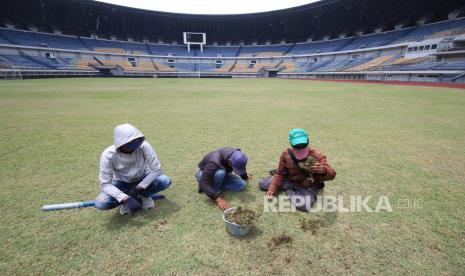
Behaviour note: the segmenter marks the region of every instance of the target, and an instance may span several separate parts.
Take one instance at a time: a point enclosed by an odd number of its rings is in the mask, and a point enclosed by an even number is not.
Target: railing
[[[465,47],[456,47],[452,48],[449,48],[440,50],[440,52],[450,52],[461,51],[465,51]]]
[[[181,77],[192,78],[203,78],[201,77],[210,78],[221,78],[242,77],[256,77],[259,75],[256,73],[245,73],[217,72],[199,71],[195,72],[194,71],[190,72],[158,72],[151,74],[155,77],[176,77],[183,78]]]

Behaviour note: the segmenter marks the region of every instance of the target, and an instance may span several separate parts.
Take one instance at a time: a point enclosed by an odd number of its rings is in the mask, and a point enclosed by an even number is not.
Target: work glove
[[[231,207],[227,201],[223,198],[221,197],[219,197],[215,199],[215,202],[218,207],[223,211],[227,209],[231,208]]]
[[[136,186],[130,190],[130,191],[128,195],[136,199],[138,199],[138,198],[140,194],[144,189],[138,185]]]
[[[137,200],[131,196],[127,196],[129,197],[125,198],[124,202],[127,206],[129,210],[131,215],[141,210],[142,208],[141,203]]]

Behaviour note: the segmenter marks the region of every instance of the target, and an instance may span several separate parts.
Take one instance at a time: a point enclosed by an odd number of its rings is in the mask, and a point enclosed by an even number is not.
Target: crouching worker
[[[324,154],[314,148],[309,146],[309,140],[307,132],[302,129],[292,129],[289,134],[289,139],[291,147],[283,152],[280,158],[278,170],[272,171],[273,175],[260,181],[259,186],[261,190],[266,191],[266,196],[270,199],[280,191],[284,190],[297,210],[307,212],[317,199],[317,191],[324,188],[324,181],[334,180],[336,173],[328,163]]]
[[[195,176],[199,184],[199,193],[203,192],[205,194],[210,198],[215,201],[216,205],[222,210],[230,208],[229,204],[224,198],[223,191],[229,190],[236,191],[243,190],[246,186],[246,180],[248,180],[249,176],[246,170],[246,166],[248,159],[245,153],[239,149],[235,148],[222,148],[209,153],[202,159],[198,165],[198,169]]]
[[[171,183],[170,178],[163,174],[160,163],[154,150],[150,144],[146,142],[143,134],[136,128],[129,124],[124,124],[116,127],[114,133],[114,144],[105,149],[101,156],[99,178],[101,191],[96,200],[96,208],[103,210],[111,209],[121,205],[120,210],[121,215],[132,214],[143,209],[154,208],[154,203],[153,196],[169,187]],[[157,196],[161,198],[164,196]]]

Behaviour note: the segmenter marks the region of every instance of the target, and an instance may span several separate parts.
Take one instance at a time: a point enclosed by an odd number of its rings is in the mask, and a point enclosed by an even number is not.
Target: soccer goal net
[[[20,80],[22,79],[22,75],[20,70],[18,69],[0,69],[0,79],[7,80]]]

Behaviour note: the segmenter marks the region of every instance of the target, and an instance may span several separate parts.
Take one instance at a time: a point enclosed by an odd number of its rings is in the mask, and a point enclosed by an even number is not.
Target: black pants
[[[316,189],[312,188],[304,188],[286,179],[285,179],[283,183],[279,188],[279,191],[285,191],[286,195],[289,196],[290,200],[297,210],[304,212],[308,212],[311,206],[316,202],[317,196],[317,191],[324,188],[324,182],[318,183],[317,182]],[[264,191],[268,191],[270,185],[272,181],[272,177],[271,175],[259,181],[259,186],[260,190]],[[302,204],[302,199],[309,201],[308,204]]]

